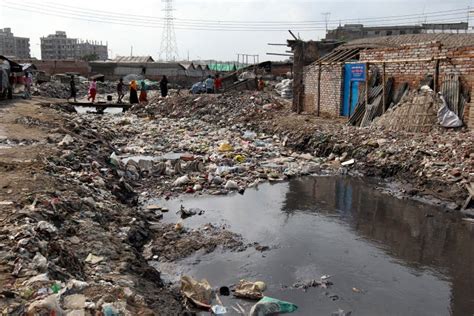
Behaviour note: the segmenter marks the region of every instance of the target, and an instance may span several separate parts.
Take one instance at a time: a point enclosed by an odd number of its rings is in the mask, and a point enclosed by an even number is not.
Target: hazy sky
[[[316,40],[324,37],[325,17],[322,13],[329,12],[329,28],[334,27],[341,23],[387,24],[404,24],[446,20],[450,22],[467,20],[467,7],[474,6],[474,0],[315,0],[311,1],[297,0],[173,0],[177,45],[180,58],[199,59],[235,60],[237,53],[259,54],[260,60],[281,59],[286,57],[267,56],[266,52],[284,53],[286,47],[268,46],[267,43],[284,43],[290,36],[286,30],[290,28],[306,40],[312,39]],[[157,59],[160,50],[163,28],[164,3],[160,0],[143,0],[139,1],[109,0],[104,1],[92,0],[71,1],[49,0],[0,0],[0,28],[11,27],[15,35],[29,37],[33,57],[40,57],[40,38],[61,29],[70,37],[108,42],[110,58],[116,55],[129,55],[133,44],[133,55],[151,55]],[[427,14],[426,20],[419,16],[423,13]],[[465,11],[452,11],[458,9],[466,9]],[[261,30],[268,27],[272,30]],[[99,20],[105,22],[93,22]]]

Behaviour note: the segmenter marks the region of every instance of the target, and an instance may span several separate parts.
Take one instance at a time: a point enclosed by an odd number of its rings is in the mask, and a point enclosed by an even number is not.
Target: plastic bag
[[[204,279],[200,281],[198,281],[189,276],[181,276],[181,291],[184,296],[190,300],[199,307],[207,309],[211,308],[210,304],[212,299],[212,289],[208,281]]]
[[[222,152],[226,152],[233,151],[233,147],[228,143],[222,143],[219,147],[219,151]]]
[[[461,127],[463,124],[462,120],[452,111],[448,108],[447,104],[443,96],[439,96],[443,102],[443,106],[438,110],[437,116],[439,124],[444,127],[449,128]]]
[[[268,297],[263,297],[258,303],[253,306],[250,312],[250,316],[259,316],[272,315],[278,313],[291,313],[297,310],[297,306],[292,303]]]
[[[259,299],[263,298],[263,291],[264,291],[266,287],[265,283],[260,281],[254,282],[252,282],[244,280],[240,280],[238,284],[236,286],[234,294],[236,297],[252,299]]]

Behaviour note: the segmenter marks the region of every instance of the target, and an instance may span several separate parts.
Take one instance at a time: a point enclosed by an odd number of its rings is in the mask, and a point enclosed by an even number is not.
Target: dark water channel
[[[234,232],[241,234],[247,241],[275,247],[269,251],[261,253],[252,248],[242,252],[225,252],[219,250],[207,255],[198,254],[179,263],[159,266],[161,271],[176,277],[184,273],[200,279],[205,278],[215,287],[237,283],[239,279],[262,280],[268,285],[265,295],[293,302],[299,306],[298,315],[329,315],[336,310],[352,311],[352,315],[474,315],[474,225],[463,221],[459,216],[415,201],[400,200],[381,193],[371,184],[359,179],[336,177],[309,177],[283,183],[262,185],[257,189],[247,190],[244,195],[193,198],[158,202],[170,208],[171,212],[165,214],[165,221],[174,222],[178,220],[175,212],[181,204],[188,208],[198,208],[206,210],[205,214],[183,220],[186,227],[197,227],[206,223],[225,224]],[[330,275],[334,285],[327,289],[312,288],[307,291],[286,287],[302,280],[318,279],[323,275]],[[231,315],[233,311],[230,306],[238,302],[249,310],[252,303],[226,298],[225,302]],[[362,290],[358,294],[353,288]]]

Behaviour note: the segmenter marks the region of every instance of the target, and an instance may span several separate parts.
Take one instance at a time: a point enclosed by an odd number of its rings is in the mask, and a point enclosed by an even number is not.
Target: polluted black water
[[[474,315],[474,225],[461,219],[458,214],[414,201],[394,198],[375,189],[375,184],[348,177],[308,177],[275,184],[264,184],[255,189],[248,189],[244,195],[206,196],[156,202],[171,209],[165,214],[164,221],[175,222],[179,220],[175,212],[181,207],[205,209],[204,215],[191,217],[183,220],[185,228],[193,228],[209,223],[226,226],[229,230],[242,235],[246,241],[270,246],[271,250],[260,252],[251,247],[241,253],[217,250],[209,254],[197,254],[178,263],[156,266],[172,280],[176,282],[183,273],[198,279],[206,278],[213,287],[235,284],[241,279],[264,281],[268,285],[264,295],[298,304],[296,315],[330,315],[336,311],[352,312],[352,315]],[[299,281],[319,280],[322,275],[329,275],[333,285],[327,288],[296,289],[291,286]],[[253,303],[231,298],[223,298],[229,315],[238,315],[231,307],[238,303],[248,311]]]

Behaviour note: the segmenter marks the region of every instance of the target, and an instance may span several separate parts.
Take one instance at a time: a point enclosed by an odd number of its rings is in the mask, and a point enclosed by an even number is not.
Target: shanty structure
[[[211,73],[206,67],[206,70],[199,65],[197,66],[193,63],[163,62],[155,62],[151,56],[121,56],[109,61],[102,61],[90,62],[91,74],[103,74],[107,80],[116,80],[131,74],[139,75],[152,80],[160,80],[163,76],[167,76],[170,82],[176,84],[183,86],[188,86],[207,77]]]
[[[468,125],[473,123],[474,119],[470,105],[471,91],[474,87],[474,34],[416,34],[362,39],[355,40],[339,46],[330,53],[312,63],[304,68],[303,83],[303,97],[300,104],[301,110],[323,116],[333,117],[346,116],[354,123],[359,125],[366,112],[366,104],[377,110],[369,115],[373,118],[385,112],[393,102],[398,102],[407,89],[417,89],[424,84],[428,84],[436,91],[442,92],[447,99],[449,107]]]

